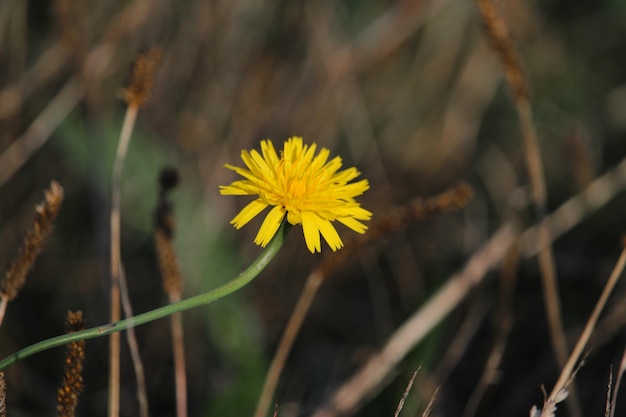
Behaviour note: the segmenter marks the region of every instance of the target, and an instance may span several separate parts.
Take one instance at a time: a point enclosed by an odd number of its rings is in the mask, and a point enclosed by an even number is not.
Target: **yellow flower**
[[[329,161],[330,150],[323,148],[315,155],[317,144],[303,145],[301,137],[293,137],[285,142],[279,159],[271,140],[261,140],[261,155],[256,150],[242,151],[241,157],[248,169],[226,164],[225,166],[245,178],[226,186],[220,186],[220,193],[224,195],[258,195],[257,199],[248,204],[231,222],[238,230],[269,206],[273,206],[263,222],[254,242],[264,248],[275,234],[284,218],[292,225],[302,224],[304,236],[307,247],[312,253],[321,251],[320,233],[333,251],[343,247],[343,243],[331,221],[337,221],[359,233],[364,233],[368,227],[359,221],[370,220],[372,213],[364,209],[355,201],[354,197],[360,195],[369,188],[367,179],[348,184],[361,174],[354,168],[338,171],[342,164],[341,157],[336,157]]]

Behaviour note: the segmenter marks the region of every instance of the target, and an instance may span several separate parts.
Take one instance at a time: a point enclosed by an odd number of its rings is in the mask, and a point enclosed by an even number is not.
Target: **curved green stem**
[[[258,258],[243,272],[237,277],[218,288],[205,293],[181,301],[176,303],[167,305],[127,319],[80,331],[62,335],[41,341],[22,349],[0,361],[0,371],[17,362],[36,353],[80,340],[90,339],[106,335],[157,320],[177,312],[183,311],[203,305],[207,305],[235,292],[253,280],[269,263],[281,248],[290,225],[285,221],[272,240]]]

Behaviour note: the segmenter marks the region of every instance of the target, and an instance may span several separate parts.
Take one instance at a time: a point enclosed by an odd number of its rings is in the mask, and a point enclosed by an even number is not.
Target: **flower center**
[[[287,190],[286,190],[290,197],[294,199],[298,199],[305,195],[307,191],[307,184],[305,180],[301,178],[293,178],[287,185]]]

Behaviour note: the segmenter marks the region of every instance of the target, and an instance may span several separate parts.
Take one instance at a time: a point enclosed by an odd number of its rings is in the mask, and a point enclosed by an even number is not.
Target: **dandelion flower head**
[[[343,243],[332,222],[337,221],[358,233],[364,233],[368,228],[362,221],[371,220],[372,213],[362,208],[354,198],[369,189],[369,183],[365,179],[349,183],[360,175],[359,171],[354,167],[339,171],[342,165],[341,157],[335,157],[329,161],[330,151],[322,147],[316,156],[317,144],[304,145],[301,137],[293,137],[284,142],[284,147],[279,156],[270,140],[261,140],[261,153],[255,150],[241,152],[241,157],[247,169],[227,164],[225,166],[245,178],[226,186],[220,186],[220,193],[224,195],[252,195],[258,197],[241,210],[231,221],[235,228],[240,229],[268,207],[272,207],[265,218],[255,239],[255,243],[264,247],[270,242],[285,218],[292,225],[301,224],[307,248],[312,252],[321,252],[321,235],[333,251],[343,247]]]

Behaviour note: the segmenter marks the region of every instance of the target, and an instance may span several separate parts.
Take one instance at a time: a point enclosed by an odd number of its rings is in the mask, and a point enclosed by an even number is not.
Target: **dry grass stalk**
[[[389,374],[415,345],[421,341],[432,329],[466,297],[470,290],[480,283],[488,271],[503,258],[510,245],[515,241],[517,235],[512,225],[505,225],[499,229],[485,245],[475,253],[462,270],[448,279],[444,285],[426,301],[424,305],[410,317],[393,333],[379,353],[375,355],[352,377],[337,389],[328,403],[314,412],[313,417],[328,417],[345,415],[354,411],[381,388]]]
[[[618,393],[621,386],[621,382],[623,378],[624,373],[626,370],[626,348],[623,353],[620,365],[615,384],[611,401],[610,412],[610,417],[614,417],[615,413],[617,398]]]
[[[110,295],[110,322],[114,323],[121,319],[121,302],[120,298],[121,288],[126,287],[122,272],[122,266],[120,244],[120,190],[123,165],[134,124],[136,119],[138,108],[129,106],[126,113],[118,146],[113,168],[112,193],[110,220],[110,231],[111,235],[110,248],[110,264],[111,272]],[[120,375],[120,332],[112,333],[109,339],[109,417],[119,417]]]
[[[30,125],[25,132],[12,143],[0,156],[0,185],[4,184],[8,180],[26,163],[35,152],[41,148],[52,134],[71,111],[76,107],[83,95],[79,85],[75,79],[71,79],[64,86]]]
[[[498,367],[504,354],[507,343],[513,324],[513,313],[512,309],[514,304],[515,286],[517,279],[520,256],[519,247],[514,244],[509,252],[503,263],[501,275],[501,282],[499,299],[499,305],[495,316],[499,318],[498,324],[497,335],[482,372],[481,376],[466,405],[463,415],[465,417],[472,417],[476,415],[481,401],[489,386],[494,383],[498,371]]]
[[[270,405],[282,370],[308,311],[323,281],[335,271],[352,260],[365,247],[406,227],[414,221],[461,208],[469,202],[473,195],[473,190],[467,184],[461,184],[436,196],[428,198],[415,198],[407,204],[393,210],[388,214],[374,219],[367,233],[348,241],[342,250],[329,255],[320,264],[307,278],[303,289],[283,334],[269,368],[254,416],[259,417],[265,416]]]
[[[0,121],[6,121],[10,119],[22,110],[27,100],[43,86],[59,75],[60,72],[64,69],[67,62],[67,55],[64,50],[61,42],[58,41],[53,44],[48,46],[36,59],[32,66],[23,72],[16,81],[8,85],[3,86],[0,90]]]
[[[600,315],[606,303],[626,265],[626,248],[624,248],[587,322],[566,364],[563,368],[560,375],[549,396],[544,402],[544,407],[540,417],[548,417],[552,416],[557,404],[564,399],[564,394],[573,377],[575,366],[579,359],[588,341]]]
[[[441,387],[439,385],[435,390],[428,403],[427,406],[422,414],[422,417],[428,417],[430,414],[432,410],[438,394]]]
[[[545,219],[547,195],[543,165],[530,103],[528,89],[517,52],[510,37],[507,25],[491,0],[477,0],[477,4],[483,20],[487,36],[490,41],[503,68],[507,82],[512,94],[520,122],[531,191],[538,224],[538,231],[539,263],[543,285],[544,303],[546,308],[552,344],[560,367],[565,365],[569,349],[567,344],[561,312],[561,303],[558,288],[556,271],[549,227]],[[574,389],[569,402],[571,412],[575,416],[581,416],[582,412]]]
[[[67,345],[66,354],[66,358],[64,364],[64,373],[62,386],[58,389],[57,398],[57,411],[59,417],[74,417],[79,396],[84,388],[82,375],[83,367],[83,362],[85,355],[85,341],[81,340]],[[66,331],[69,333],[78,331],[85,328],[82,311],[73,312],[68,310],[66,321]]]
[[[605,417],[610,417],[612,414],[612,406],[611,408],[612,401],[612,397],[613,373],[613,369],[611,365],[610,369],[608,381],[607,386],[607,397],[605,405]]]
[[[6,272],[3,280],[0,286],[0,324],[2,323],[7,303],[17,297],[20,290],[24,284],[28,273],[30,271],[42,249],[47,237],[53,229],[54,222],[60,209],[64,196],[63,189],[57,182],[53,181],[50,186],[44,193],[44,201],[36,207],[35,217],[32,225],[28,231],[20,248],[16,256]]]
[[[159,178],[160,192],[159,201],[156,211],[155,221],[156,225],[155,236],[155,242],[159,266],[163,280],[163,288],[169,299],[170,303],[180,301],[182,293],[182,281],[177,258],[173,243],[175,223],[172,211],[172,206],[167,199],[167,194],[178,184],[178,173],[173,169],[164,169],[161,173]],[[177,417],[187,417],[187,384],[182,315],[178,313],[171,316],[171,327],[175,372],[175,386],[177,402]]]
[[[144,53],[139,55],[135,61],[131,70],[129,83],[124,92],[124,98],[128,105],[120,135],[112,172],[112,189],[110,221],[111,236],[110,249],[111,286],[110,291],[110,322],[118,322],[121,317],[121,307],[123,307],[126,317],[130,318],[133,314],[123,269],[120,246],[120,216],[121,182],[124,163],[139,108],[146,102],[153,86],[155,75],[161,55],[159,49],[153,48]],[[114,333],[110,336],[109,351],[110,360],[109,377],[109,417],[119,417],[120,379],[120,333]],[[148,417],[148,407],[144,373],[138,350],[138,346],[133,329],[126,331],[137,380],[137,392],[141,417]]]
[[[433,373],[437,382],[442,385],[457,366],[465,354],[470,343],[477,333],[484,319],[493,306],[489,297],[478,294],[472,305],[465,314],[462,322],[455,331],[452,339],[448,345]]]
[[[6,417],[6,384],[4,372],[0,372],[0,417]]]
[[[402,396],[395,413],[394,412],[394,417],[398,417],[403,408],[409,393],[412,387],[416,377],[421,367],[421,365],[413,374],[409,381],[405,390]]]

